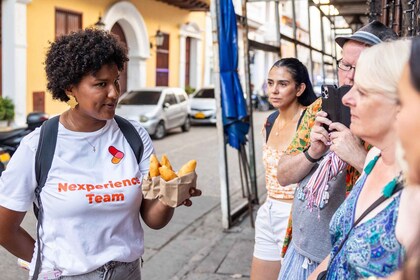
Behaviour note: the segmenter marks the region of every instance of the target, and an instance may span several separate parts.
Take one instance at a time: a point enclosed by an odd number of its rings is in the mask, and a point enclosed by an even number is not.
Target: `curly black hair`
[[[111,34],[110,32],[96,29],[88,28],[59,37],[56,41],[51,43],[46,55],[45,68],[48,82],[46,87],[52,94],[53,99],[55,99],[66,102],[69,100],[65,92],[70,86],[78,84],[85,75],[97,73],[103,65],[115,64],[121,72],[124,67],[124,63],[128,61],[127,50],[116,35]]]

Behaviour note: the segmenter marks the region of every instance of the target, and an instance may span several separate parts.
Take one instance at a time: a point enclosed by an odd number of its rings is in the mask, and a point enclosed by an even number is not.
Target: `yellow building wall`
[[[52,100],[51,95],[46,89],[47,84],[44,66],[45,55],[50,43],[55,40],[55,8],[77,12],[82,14],[82,28],[91,27],[98,19],[99,14],[104,15],[109,7],[113,5],[116,1],[102,0],[89,1],[77,0],[33,0],[27,6],[27,112],[31,112],[33,109],[32,93],[36,91],[45,91],[45,111],[51,115],[60,114],[68,108],[63,102]],[[154,43],[153,36],[160,27],[161,32],[170,33],[169,76],[169,86],[179,86],[179,78],[180,26],[188,22],[195,22],[203,32],[202,35],[202,52],[201,56],[203,68],[204,67],[205,25],[205,12],[192,12],[185,10],[160,2],[153,0],[138,0],[136,1],[131,1],[137,8],[144,20],[150,40]],[[151,55],[146,64],[146,86],[155,86],[156,48],[151,49]],[[203,69],[200,74],[203,75]]]
[[[169,86],[178,86],[179,77],[177,69],[179,69],[179,29],[180,23],[186,22],[188,18],[188,11],[182,10],[176,7],[163,3],[161,3],[157,6],[155,1],[147,0],[135,4],[142,15],[147,25],[149,36],[153,36],[159,28],[163,32],[169,34],[169,47],[170,51],[169,56]],[[147,63],[147,75],[146,86],[155,86],[156,77],[155,67],[156,69],[156,48],[154,47],[151,51],[151,56]],[[150,37],[151,42],[154,43],[154,38]]]

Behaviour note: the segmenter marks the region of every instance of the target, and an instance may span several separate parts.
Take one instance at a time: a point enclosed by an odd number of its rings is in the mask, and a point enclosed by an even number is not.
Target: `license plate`
[[[11,158],[9,153],[5,152],[1,154],[0,155],[0,162],[1,162],[6,166],[10,159]]]
[[[199,112],[195,114],[195,118],[198,119],[204,119],[205,117],[204,113],[200,112]]]

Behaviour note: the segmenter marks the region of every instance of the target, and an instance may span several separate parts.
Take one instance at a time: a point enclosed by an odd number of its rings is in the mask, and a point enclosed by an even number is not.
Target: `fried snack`
[[[155,154],[152,154],[150,158],[150,166],[149,173],[151,178],[154,177],[156,177],[160,175],[159,171],[159,167],[161,166]]]
[[[180,177],[190,173],[194,171],[196,167],[197,162],[195,161],[197,160],[190,160],[190,161],[183,165],[179,171],[178,172],[178,176]]]
[[[166,154],[163,154],[162,157],[161,161],[161,165],[165,165],[166,166],[170,169],[173,170],[173,168]]]
[[[173,179],[178,177],[175,172],[165,165],[161,165],[163,166],[159,167],[159,170],[161,178],[166,181],[171,181]]]

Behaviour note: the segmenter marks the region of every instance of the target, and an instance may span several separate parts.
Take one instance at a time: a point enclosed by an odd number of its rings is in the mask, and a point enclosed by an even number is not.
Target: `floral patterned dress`
[[[386,277],[399,268],[403,261],[405,253],[403,247],[398,241],[395,234],[395,230],[401,193],[393,197],[391,202],[375,216],[361,223],[354,227],[350,235],[339,252],[340,245],[350,229],[354,222],[355,209],[358,198],[367,178],[366,172],[363,174],[346,200],[338,209],[331,220],[330,227],[331,240],[333,245],[331,255],[332,262],[329,265],[327,279],[354,280],[361,278],[366,278],[371,276]]]

